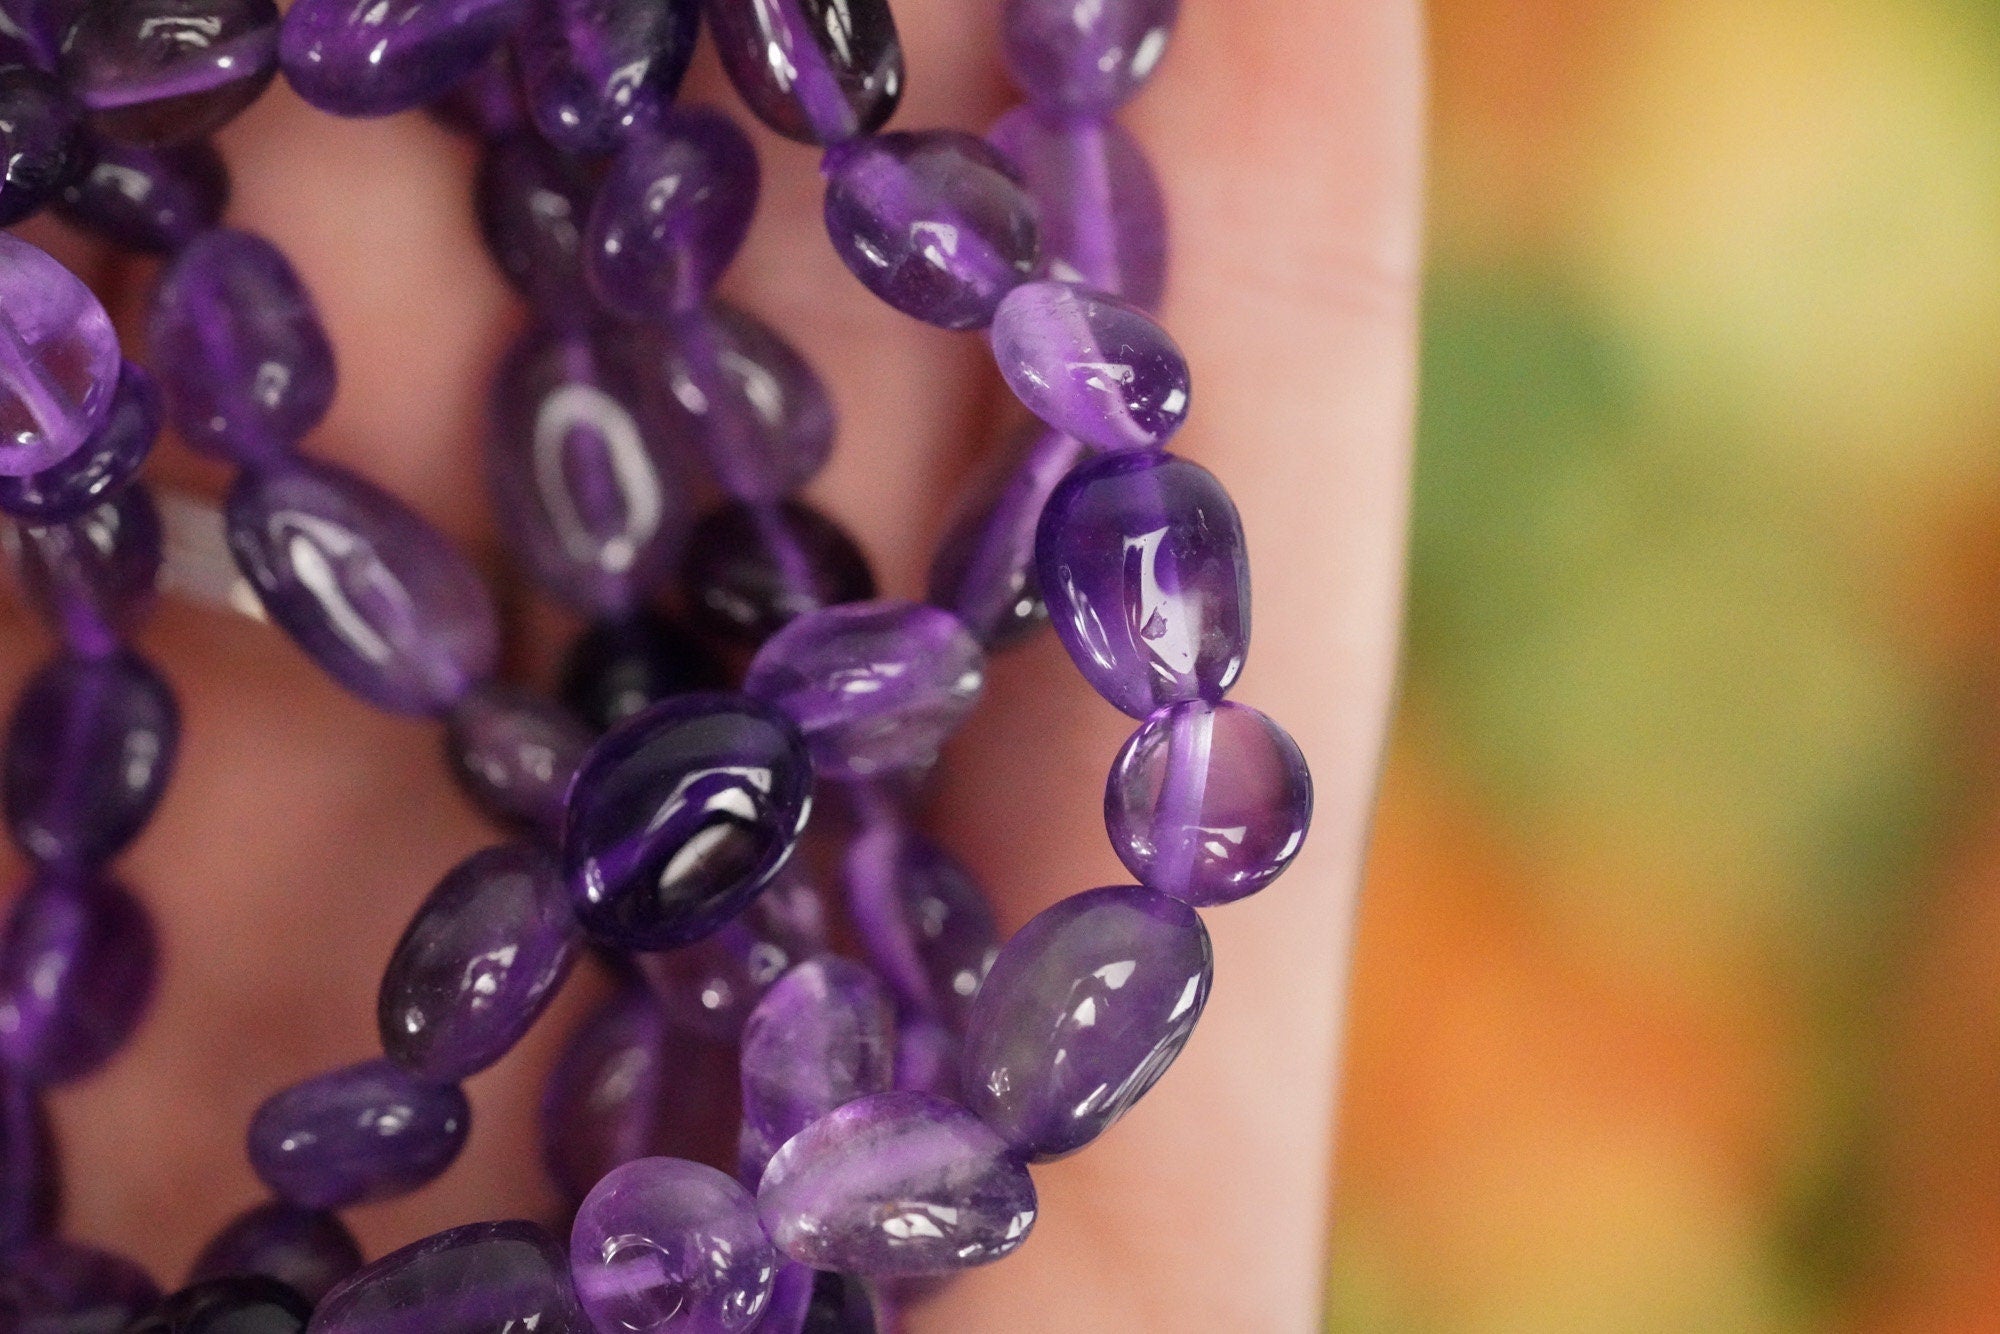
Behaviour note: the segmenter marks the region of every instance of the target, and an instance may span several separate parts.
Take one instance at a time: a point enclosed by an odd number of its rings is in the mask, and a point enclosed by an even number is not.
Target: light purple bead
[[[907,1008],[961,1030],[999,946],[996,926],[984,897],[969,871],[932,840],[900,819],[870,820],[849,845],[845,865],[849,909],[871,960]]]
[[[284,16],[278,52],[286,78],[305,101],[335,115],[358,117],[386,116],[437,99],[480,66],[517,23],[524,9],[522,0],[298,0]]]
[[[549,142],[567,153],[592,156],[613,152],[628,135],[658,123],[674,99],[694,49],[699,25],[699,0],[530,0],[527,15],[513,38],[522,86],[535,125]]]
[[[859,1099],[822,1118],[788,1141],[772,1160],[758,1191],[760,1213],[772,1241],[790,1258],[813,1267],[878,1277],[909,1276],[949,1272],[1001,1259],[1021,1246],[1036,1218],[1036,1197],[1028,1172],[998,1135],[961,1106],[920,1093],[890,1092]]]
[[[30,599],[71,649],[89,657],[113,653],[151,608],[163,556],[163,527],[149,492],[143,484],[132,484],[78,519],[56,525],[20,527],[16,551],[21,579]]]
[[[639,955],[636,962],[671,1023],[715,1043],[734,1044],[740,1039],[745,1021],[771,986],[796,964],[826,947],[824,908],[819,893],[789,866],[736,917],[705,939],[683,948]]]
[[[9,234],[0,233],[0,474],[18,476],[42,471],[76,451],[102,424],[110,410],[122,364],[116,334],[102,305],[83,283],[45,252]]]
[[[310,1303],[317,1303],[331,1288],[360,1268],[364,1260],[355,1239],[336,1215],[327,1211],[306,1209],[280,1201],[267,1201],[233,1218],[208,1242],[193,1264],[187,1281],[191,1284],[232,1276],[263,1275],[290,1286]]]
[[[490,682],[473,688],[456,702],[447,717],[444,744],[449,763],[460,784],[485,812],[501,822],[552,835],[559,832],[568,785],[593,739],[588,729],[560,704],[520,688]]]
[[[896,1041],[894,1013],[885,990],[867,968],[835,956],[822,956],[798,965],[778,980],[750,1016],[743,1033],[741,1061],[744,1119],[770,1146],[780,1145],[820,1117],[859,1097],[893,1088]]]
[[[712,473],[727,492],[746,501],[775,501],[805,485],[822,469],[832,450],[837,419],[823,383],[804,357],[774,329],[747,313],[720,303],[711,303],[676,320],[662,331],[660,365],[664,386],[693,425],[693,437]]]
[[[1249,568],[1242,525],[1232,500],[1212,473],[1179,457],[1153,452],[1129,452],[1105,456],[1079,467],[1059,486],[1044,510],[1037,538],[1038,573],[1057,633],[1084,676],[1109,702],[1133,717],[1144,718],[1161,706],[1193,699],[1219,701],[1241,673],[1251,632]]]
[[[59,1083],[93,1073],[122,1045],[143,1018],[153,994],[157,969],[157,939],[149,912],[126,889],[104,878],[72,879],[42,875],[33,880],[14,902],[0,945],[0,1056],[23,1077],[38,1084]]]
[[[1161,191],[1149,161],[1137,141],[1113,120],[1060,120],[1032,107],[1019,107],[1001,118],[986,137],[1018,171],[1038,209],[1044,275],[1108,292],[1146,310],[1156,310],[1164,292],[1167,267],[1167,223]]]
[[[986,142],[956,130],[885,134],[830,150],[822,167],[828,178],[823,216],[835,250],[849,269],[876,295],[906,315],[950,329],[971,329],[989,324],[1004,294],[1034,275],[1039,253],[1035,206],[1005,160]]]
[[[777,1257],[759,1222],[755,1201],[738,1183],[711,1167],[674,1158],[640,1158],[614,1169],[593,1190],[579,1209],[571,1232],[570,1265],[579,1300],[601,1334],[740,1334],[755,1327],[768,1304]]]
[[[932,764],[944,740],[959,726],[975,704],[984,682],[984,656],[961,622],[947,611],[909,602],[886,600],[824,608],[796,619],[766,642],[754,658],[744,682],[745,692],[786,712],[804,732],[819,774],[838,780],[864,779]]]
[[[963,1102],[960,1075],[962,1043],[951,1031],[935,1021],[920,1015],[912,1015],[902,1020],[898,1028],[894,1083],[896,1089],[929,1094],[956,1102]]]
[[[0,1265],[0,1327],[18,1334],[116,1334],[150,1310],[162,1295],[154,1282],[139,1266],[122,1256],[70,1241],[49,1237],[7,1257]]]
[[[490,139],[482,156],[475,181],[475,205],[487,249],[506,278],[545,317],[580,325],[588,323],[590,301],[583,270],[583,233],[596,185],[588,165],[553,148],[531,130],[523,130]]]
[[[1102,115],[1129,99],[1150,78],[1164,53],[1179,10],[1179,0],[1007,0],[1003,26],[1005,59],[1015,81],[1034,103],[1079,115]]]
[[[95,128],[109,138],[149,147],[193,142],[220,128],[254,102],[276,74],[279,15],[273,0],[124,0],[87,6],[64,40],[60,61],[64,80],[90,115]]]
[[[930,571],[928,601],[955,613],[989,652],[1018,642],[1048,619],[1034,563],[1035,529],[1050,493],[1085,453],[1080,441],[1041,427],[1005,463],[975,485],[939,548]]]
[[[340,684],[383,709],[416,714],[441,712],[492,673],[498,654],[498,627],[491,597],[479,574],[443,536],[403,504],[358,476],[334,467],[297,461],[290,466],[241,475],[227,497],[224,513],[230,549],[268,614]]]
[[[61,1174],[56,1143],[42,1090],[0,1066],[0,1255],[10,1254],[57,1230],[61,1208]],[[0,1312],[5,1312],[4,1299],[0,1299]]]
[[[54,207],[65,219],[125,249],[162,255],[174,252],[219,223],[232,191],[226,164],[211,143],[202,142],[166,149],[147,149],[86,135],[85,168],[63,186]]]
[[[81,448],[48,468],[25,476],[0,476],[0,510],[31,524],[61,523],[76,519],[103,503],[131,479],[148,456],[157,436],[162,412],[160,391],[151,376],[132,362],[124,362],[108,416]]]
[[[595,1334],[577,1303],[560,1244],[539,1225],[522,1220],[472,1224],[439,1233],[390,1254],[358,1271],[328,1294],[312,1315],[310,1334]]]
[[[888,0],[705,0],[705,10],[724,69],[752,111],[774,131],[805,143],[832,144],[872,133],[888,120],[900,99],[903,82],[903,55]]]
[[[439,1176],[458,1156],[470,1127],[470,1110],[463,1092],[454,1085],[428,1085],[389,1060],[373,1060],[315,1076],[272,1095],[255,1112],[248,1131],[248,1157],[259,1178],[280,1197],[304,1208],[333,1209],[391,1198],[414,1190]]]
[[[1060,282],[1044,281],[1020,286],[1007,295],[994,315],[991,338],[997,364],[1004,379],[1030,411],[1051,426],[1103,450],[1150,449],[1164,445],[1185,421],[1190,405],[1190,379],[1186,361],[1171,337],[1140,308],[1106,294]]]

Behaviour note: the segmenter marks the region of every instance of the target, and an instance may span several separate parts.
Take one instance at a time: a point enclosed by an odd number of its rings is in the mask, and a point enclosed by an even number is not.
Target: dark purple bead
[[[19,527],[16,551],[22,582],[34,604],[72,649],[89,657],[113,653],[151,608],[164,552],[164,534],[159,514],[145,485],[135,482],[79,518],[66,523]]]
[[[61,1211],[61,1172],[56,1142],[43,1093],[31,1083],[0,1067],[0,1256],[9,1255],[55,1232]],[[0,1264],[0,1312],[5,1312],[6,1270]]]
[[[160,1300],[159,1289],[143,1269],[121,1256],[78,1243],[48,1238],[10,1255],[0,1266],[0,1328],[12,1334],[121,1334]]]
[[[691,620],[712,635],[758,645],[796,617],[824,607],[873,598],[876,585],[868,561],[850,535],[827,516],[801,502],[787,501],[763,507],[732,502],[698,521],[689,540],[681,577]]]
[[[227,496],[224,513],[231,550],[267,613],[340,684],[383,709],[406,713],[440,713],[492,674],[498,654],[498,627],[491,596],[479,574],[441,534],[387,493],[342,468],[299,462],[277,470],[243,473]]]
[[[704,8],[725,70],[750,109],[772,129],[798,141],[827,145],[872,133],[889,119],[901,97],[904,73],[902,51],[888,0],[705,0]]]
[[[285,1284],[262,1275],[239,1275],[198,1282],[164,1299],[146,1317],[132,1325],[126,1334],[302,1334],[312,1313],[311,1303]]]
[[[982,140],[957,130],[885,134],[829,151],[823,169],[829,177],[823,215],[836,252],[851,271],[884,302],[918,319],[950,329],[981,328],[990,322],[1003,296],[1034,275],[1039,254],[1035,205],[1003,157]]]
[[[1000,373],[1023,403],[1048,425],[1103,450],[1151,449],[1165,444],[1185,421],[1191,398],[1187,363],[1171,337],[1140,308],[1106,294],[1060,282],[1034,282],[1009,292],[994,316],[991,339]]]
[[[477,141],[489,141],[508,136],[527,127],[528,119],[510,49],[505,44],[497,46],[488,56],[426,107],[427,112],[445,127]]]
[[[1049,495],[1083,455],[1084,447],[1071,437],[1041,427],[999,468],[976,484],[940,546],[930,571],[929,601],[956,614],[989,652],[1018,642],[1048,619],[1034,564],[1035,529]]]
[[[900,819],[870,820],[849,845],[845,866],[849,910],[873,963],[907,1008],[960,1030],[999,947],[996,924],[984,897],[969,871],[933,841]]]
[[[576,640],[563,668],[561,698],[593,731],[602,732],[651,705],[673,695],[716,688],[725,684],[726,674],[701,645],[669,620],[645,610],[631,616],[597,622]]]
[[[1234,504],[1213,474],[1179,457],[1148,451],[1111,454],[1080,466],[1059,486],[1045,508],[1036,540],[1039,576],[1057,633],[1084,676],[1106,699],[1131,716],[1144,718],[1163,705],[1194,699],[1218,702],[1242,672],[1250,634],[1250,583],[1243,528]]]
[[[896,1047],[895,1016],[886,991],[866,967],[835,956],[822,956],[798,965],[782,976],[753,1010],[743,1032],[741,1060],[744,1118],[771,1146],[780,1145],[820,1117],[857,1098],[893,1088]]]
[[[963,1107],[921,1093],[887,1092],[856,1100],[807,1127],[777,1151],[759,1188],[759,1209],[767,1231],[782,1252],[802,1264],[877,1277],[909,1276],[949,1272],[1001,1259],[1021,1246],[1036,1218],[1036,1195],[1028,1173],[1001,1138]]]
[[[335,1213],[306,1209],[280,1201],[266,1201],[235,1217],[207,1243],[193,1264],[188,1281],[190,1285],[233,1276],[260,1275],[283,1283],[314,1304],[333,1286],[361,1267],[364,1259],[354,1238]]]
[[[956,1102],[963,1101],[959,1075],[962,1044],[952,1032],[934,1020],[913,1014],[900,1022],[898,1029],[894,1082],[895,1089],[929,1094]]]
[[[25,64],[52,73],[56,68],[61,38],[83,7],[83,0],[0,0],[0,59],[9,64]]]
[[[204,141],[171,148],[151,149],[116,143],[98,136],[87,135],[83,156],[87,165],[62,186],[54,207],[66,220],[124,249],[162,255],[181,249],[201,233],[218,225],[230,199],[231,183],[225,162],[211,143]]]
[[[143,658],[127,650],[104,657],[61,656],[40,670],[24,688],[8,726],[0,785],[8,828],[22,850],[41,864],[81,872],[106,864],[146,826],[172,774],[180,719],[171,688]]]
[[[385,116],[436,100],[477,69],[502,42],[524,13],[523,0],[297,0],[285,15],[279,41],[279,58],[288,81],[307,102],[331,114],[354,117]]]
[[[256,100],[277,73],[279,14],[273,0],[119,0],[88,5],[64,39],[60,62],[64,80],[88,113],[95,128],[108,138],[150,147],[195,141],[223,126]]]
[[[550,835],[559,831],[568,784],[593,739],[588,728],[560,704],[517,687],[488,683],[471,689],[455,703],[446,718],[445,750],[451,768],[463,788],[485,812],[501,822]]]
[[[458,1156],[470,1127],[470,1111],[463,1092],[454,1085],[428,1085],[389,1060],[375,1060],[318,1075],[274,1094],[259,1107],[250,1123],[247,1142],[250,1161],[259,1178],[281,1198],[305,1208],[332,1209],[390,1198],[415,1190],[439,1176]]]
[[[824,904],[816,891],[789,866],[740,914],[703,940],[678,949],[641,955],[636,962],[671,1024],[718,1044],[736,1044],[752,1011],[775,982],[800,961],[824,949],[826,942]]]
[[[571,1233],[570,1268],[580,1302],[600,1331],[632,1331],[647,1334],[741,1334],[754,1328],[767,1307],[777,1260],[759,1221],[755,1201],[739,1184],[710,1166],[676,1159],[653,1157],[627,1163],[611,1171],[588,1196],[577,1213]]]
[[[513,38],[523,90],[536,126],[550,143],[570,154],[597,155],[613,152],[628,136],[658,124],[673,101],[694,50],[699,24],[698,0],[531,0],[526,17]]]
[[[801,354],[774,329],[747,313],[720,303],[712,303],[673,322],[662,337],[661,372],[666,388],[693,425],[693,437],[716,480],[734,497],[750,501],[775,501],[808,483],[827,462],[833,443],[837,418],[822,381]]]
[[[565,1256],[557,1241],[538,1225],[524,1220],[472,1224],[440,1233],[385,1256],[347,1279],[320,1303],[311,1326],[313,1334],[596,1334],[574,1298]]]
[[[101,425],[110,409],[122,363],[116,334],[102,305],[83,283],[45,252],[10,234],[0,233],[0,475],[25,475],[46,469],[80,448]]]
[[[665,701],[618,725],[593,749],[573,783],[563,838],[563,864],[580,920],[596,937],[626,949],[653,950],[691,943],[710,934],[739,911],[773,878],[791,853],[809,815],[812,769],[803,738],[789,720],[755,700],[736,695],[696,694]]]
[[[150,914],[126,889],[108,880],[59,878],[43,875],[32,880],[13,905],[0,946],[0,1058],[37,1085],[60,1083],[95,1072],[122,1045],[144,1016],[153,995],[157,969],[157,941]]]
[[[1005,58],[1014,80],[1034,103],[1079,116],[1102,116],[1131,97],[1151,76],[1164,53],[1179,10],[1179,0],[1007,0],[1003,27]]]
[[[596,185],[587,165],[554,149],[529,128],[494,138],[483,151],[475,182],[475,205],[486,246],[506,279],[539,310],[578,324],[587,320],[589,300],[583,269],[583,233]]]
[[[72,521],[99,506],[131,479],[150,452],[158,433],[162,413],[160,393],[153,378],[134,363],[125,361],[108,417],[79,450],[47,469],[23,477],[0,476],[0,509],[28,523],[44,525]]]
[[[51,200],[77,163],[80,116],[75,102],[53,77],[26,64],[0,65],[0,226],[10,226],[30,216]]]
[[[1108,292],[1147,310],[1156,310],[1164,293],[1167,264],[1167,228],[1164,201],[1150,163],[1137,141],[1113,120],[1063,120],[1028,106],[1011,111],[989,130],[987,138],[1016,169],[1038,207],[1042,269],[1047,276]]]

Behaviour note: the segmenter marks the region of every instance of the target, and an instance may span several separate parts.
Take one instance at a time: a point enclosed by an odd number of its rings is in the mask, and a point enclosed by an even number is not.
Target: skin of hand
[[[913,1331],[1304,1331],[1319,1324],[1343,983],[1367,821],[1392,693],[1413,398],[1422,123],[1421,29],[1415,0],[1189,0],[1161,73],[1121,117],[1150,150],[1168,200],[1174,266],[1163,316],[1194,368],[1194,416],[1173,447],[1216,471],[1242,507],[1256,571],[1256,645],[1236,696],[1285,723],[1311,760],[1319,793],[1314,831],[1295,868],[1263,896],[1208,913],[1217,967],[1213,1000],[1185,1053],[1145,1102],[1085,1153],[1035,1171],[1043,1212],[1029,1243],[1008,1262],[965,1276],[908,1316]],[[377,1054],[373,1012],[380,968],[413,909],[445,869],[495,837],[449,784],[434,725],[383,716],[341,692],[268,626],[168,600],[141,641],[182,694],[183,756],[156,823],[115,869],[157,912],[164,964],[156,1007],[132,1043],[98,1076],[50,1095],[63,1149],[67,1234],[129,1253],[174,1287],[207,1234],[264,1194],[243,1160],[244,1125],[263,1097],[300,1077]],[[340,359],[341,391],[307,451],[357,468],[412,503],[475,553],[500,585],[514,584],[488,516],[478,448],[491,366],[524,317],[481,253],[468,206],[473,150],[420,116],[345,123],[306,109],[281,84],[221,138],[237,183],[230,221],[272,237],[316,295]],[[968,470],[991,448],[1005,398],[979,338],[922,327],[874,301],[823,242],[815,155],[757,129],[766,187],[756,230],[724,290],[792,337],[826,377],[843,417],[838,452],[813,494],[861,539],[888,594],[920,597],[927,559]],[[1090,693],[1050,634],[995,660],[979,715],[948,752],[933,825],[985,880],[1005,931],[1066,894],[1125,879],[1100,826],[1103,772],[1133,724]],[[347,1215],[370,1256],[459,1222],[555,1213],[536,1153],[534,1120],[540,1077],[594,990],[580,978],[511,1057],[469,1082],[475,1129],[461,1162],[424,1192]],[[999,0],[897,0],[911,89],[895,124],[983,129],[1013,100],[996,53]],[[24,230],[99,285],[138,358],[152,263],[107,255],[49,222]],[[542,681],[574,624],[507,586],[515,668]],[[0,652],[9,696],[49,647],[15,602]],[[228,472],[169,443],[150,467],[161,483],[217,494]],[[682,97],[739,108],[704,51]]]

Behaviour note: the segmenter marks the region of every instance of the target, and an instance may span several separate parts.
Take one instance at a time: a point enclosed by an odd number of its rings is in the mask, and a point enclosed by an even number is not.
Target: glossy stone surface
[[[596,1334],[574,1298],[563,1249],[541,1226],[524,1220],[472,1224],[439,1233],[388,1255],[359,1271],[329,1293],[316,1310],[310,1328],[313,1334],[535,1334]]]
[[[126,1334],[302,1334],[313,1311],[310,1302],[284,1284],[262,1275],[240,1275],[199,1282],[166,1298],[145,1317],[130,1327]]]
[[[389,115],[437,99],[480,66],[518,22],[524,9],[523,0],[297,0],[284,16],[278,53],[287,80],[308,103],[335,115],[365,117]]]
[[[759,1222],[755,1201],[739,1184],[713,1168],[689,1161],[656,1157],[636,1160],[614,1169],[592,1191],[578,1211],[571,1233],[570,1265],[579,1300],[600,1331],[633,1331],[648,1334],[740,1334],[755,1327],[768,1303],[777,1257]]]
[[[1179,0],[1007,0],[1003,23],[1004,52],[1009,71],[1019,87],[1036,103],[1081,117],[1106,113],[1134,95],[1153,73],[1165,52],[1179,9]]]
[[[354,1238],[335,1213],[305,1209],[280,1201],[266,1201],[231,1219],[205,1246],[192,1265],[188,1281],[192,1284],[231,1276],[262,1275],[291,1287],[310,1303],[317,1303],[333,1286],[361,1267],[364,1259]]]
[[[797,963],[824,949],[827,940],[824,904],[819,894],[796,870],[795,864],[790,864],[738,915],[707,938],[686,947],[638,956],[638,968],[670,1023],[714,1043],[736,1045],[753,1010],[775,982]]]
[[[988,131],[987,139],[1014,167],[1037,206],[1040,228],[1042,275],[1113,294],[1147,311],[1156,310],[1164,293],[1167,268],[1167,222],[1161,190],[1150,163],[1136,139],[1113,120],[1067,120],[1029,106],[1010,111]]]
[[[9,234],[0,233],[0,475],[25,475],[48,468],[81,447],[108,415],[122,364],[117,338],[106,311],[83,283],[45,252]]]
[[[837,254],[862,283],[891,306],[918,319],[950,329],[979,328],[990,322],[1002,297],[1035,273],[1039,252],[1035,205],[1004,159],[985,141],[955,130],[884,134],[830,151],[823,169],[828,177],[823,218]]]
[[[1186,420],[1190,401],[1190,379],[1186,361],[1171,337],[1140,308],[1106,294],[1060,282],[1044,281],[1019,286],[1006,296],[994,316],[991,339],[1000,373],[1026,407],[1047,424],[1102,450],[1150,449],[1164,445]]]
[[[1037,1162],[1063,1157],[1094,1140],[1143,1096],[1179,1055],[1206,1003],[1212,976],[1212,946],[1199,917],[1187,904],[1141,887],[1120,885],[1073,895],[1039,914],[1004,945],[980,993],[966,1033],[962,1071],[966,1105],[1018,1150]]]
[[[674,321],[663,331],[659,364],[664,386],[690,424],[692,437],[713,475],[726,492],[743,501],[775,501],[808,483],[826,463],[833,446],[837,418],[823,382],[802,355],[774,329],[748,313],[715,301]]]
[[[158,1304],[159,1289],[142,1268],[124,1257],[83,1244],[50,1237],[12,1254],[0,1266],[0,1328],[15,1334],[122,1334],[132,1322]]]
[[[159,514],[145,485],[135,482],[81,517],[62,524],[19,527],[16,551],[20,579],[34,605],[74,651],[89,656],[112,654],[151,609],[163,556],[164,534]]]
[[[108,880],[60,878],[42,874],[14,900],[0,944],[0,1059],[38,1085],[58,1083],[91,1074],[115,1053],[143,1019],[154,992],[158,958],[157,938],[150,914],[126,889]]]
[[[527,106],[543,138],[564,152],[587,156],[611,153],[629,136],[658,124],[672,104],[695,47],[699,26],[699,0],[532,0],[513,41]]]
[[[61,1165],[43,1091],[0,1066],[0,1256],[10,1254],[56,1232],[61,1212]],[[0,1264],[0,1294],[6,1291],[6,1269]],[[0,1311],[6,1310],[4,1296],[0,1296]]]
[[[671,621],[648,610],[595,623],[575,641],[562,671],[561,699],[595,732],[602,732],[647,707],[673,695],[722,687],[728,676],[701,645]]]
[[[828,954],[797,965],[776,982],[751,1014],[743,1032],[741,1060],[744,1120],[771,1145],[780,1145],[822,1116],[862,1096],[892,1089],[896,1049],[895,1015],[887,991],[865,966]]]
[[[907,1009],[930,1017],[955,1030],[962,1029],[980,985],[999,948],[997,928],[985,897],[967,869],[926,835],[899,818],[868,821],[851,842],[844,861],[849,910],[873,964]]]
[[[341,685],[382,708],[405,713],[439,713],[492,674],[498,655],[498,628],[491,596],[477,571],[442,535],[402,503],[355,474],[331,466],[296,462],[292,466],[241,475],[226,498],[224,514],[231,551],[268,615]]]
[[[607,308],[633,319],[654,320],[699,307],[741,246],[757,204],[761,178],[756,152],[745,134],[723,115],[705,107],[680,108],[653,129],[632,136],[608,169],[593,204],[585,237],[585,267],[592,289]]]
[[[902,51],[888,0],[705,0],[704,8],[723,66],[747,105],[772,129],[795,140],[826,145],[872,133],[888,120],[901,96],[904,76]]]
[[[531,130],[525,129],[490,139],[482,154],[475,180],[475,207],[487,249],[510,284],[541,311],[579,325],[588,320],[583,260],[583,233],[596,187],[587,164],[557,151]]]
[[[0,64],[0,226],[10,226],[30,216],[51,200],[73,168],[78,154],[79,111],[74,101],[53,77],[26,64]]]
[[[31,524],[62,523],[77,519],[108,499],[134,476],[155,443],[162,415],[161,397],[155,381],[142,369],[129,361],[122,364],[118,385],[107,417],[81,448],[45,470],[24,476],[0,476],[0,510]]]
[[[750,644],[760,644],[793,619],[820,608],[873,598],[876,584],[866,558],[852,537],[828,516],[799,501],[786,501],[762,507],[733,502],[710,513],[697,523],[689,539],[681,576],[691,621],[711,635]]]
[[[279,15],[273,0],[121,0],[114,4],[89,4],[64,39],[60,63],[64,80],[91,117],[94,128],[109,138],[148,147],[197,141],[233,119],[261,94],[277,71]]]
[[[1037,524],[1050,493],[1085,453],[1080,441],[1041,427],[999,465],[974,483],[938,550],[930,570],[928,601],[956,614],[988,652],[1016,644],[1048,620],[1033,557]]]
[[[923,1094],[893,1091],[859,1099],[822,1118],[786,1143],[773,1159],[757,1192],[766,1230],[781,1251],[802,1264],[877,1277],[944,1273],[998,1260],[1021,1246],[1036,1217],[1035,1191],[1026,1169],[1010,1156],[1006,1143],[963,1107]]]
[[[204,231],[218,225],[230,198],[231,182],[224,159],[207,141],[156,149],[123,144],[89,134],[82,152],[87,166],[62,185],[54,207],[68,221],[124,249],[162,255],[178,250]]]
[[[447,715],[444,746],[448,764],[461,786],[487,814],[502,823],[552,835],[559,831],[568,784],[593,739],[591,731],[564,706],[518,687],[488,682],[472,689],[459,699]]]
[[[1081,672],[1106,699],[1131,716],[1144,718],[1163,705],[1191,699],[1219,701],[1241,673],[1251,633],[1249,567],[1241,518],[1218,479],[1197,465],[1169,454],[1134,452],[1107,456],[1082,465],[1060,484],[1045,508],[1036,539],[1039,576],[1056,630]]]
[[[438,1177],[458,1155],[470,1127],[470,1110],[463,1093],[455,1086],[426,1085],[390,1060],[375,1060],[317,1075],[270,1096],[253,1115],[248,1132],[249,1159],[259,1178],[281,1198],[308,1209],[337,1209],[405,1194]]]

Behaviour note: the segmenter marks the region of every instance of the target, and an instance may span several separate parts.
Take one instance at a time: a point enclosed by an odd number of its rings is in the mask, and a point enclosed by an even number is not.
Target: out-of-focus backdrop
[[[1341,1334],[2000,1330],[2000,4],[1990,0],[1435,0],[1433,218],[1406,685],[1362,916],[1328,1325]]]

